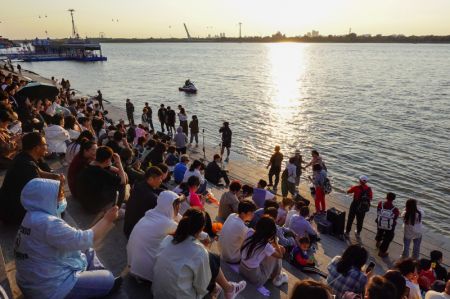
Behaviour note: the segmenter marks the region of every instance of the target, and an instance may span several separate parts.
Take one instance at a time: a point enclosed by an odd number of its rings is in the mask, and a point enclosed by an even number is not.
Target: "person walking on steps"
[[[229,124],[228,122],[224,122],[222,127],[219,129],[219,133],[223,134],[222,135],[221,154],[222,158],[224,153],[225,147],[227,150],[227,156],[225,160],[225,162],[228,162],[229,160],[230,150],[232,138],[232,132],[230,128],[229,129]]]
[[[347,238],[349,238],[349,234],[355,218],[356,217],[357,224],[357,228],[355,232],[356,237],[359,238],[362,230],[365,214],[369,211],[370,207],[370,203],[373,197],[372,189],[367,185],[368,177],[364,175],[359,177],[359,184],[352,187],[347,191],[347,195],[353,193],[353,200],[350,206],[347,222],[345,236]]]
[[[386,196],[386,201],[379,201],[377,208],[377,216],[376,220],[377,226],[377,234],[375,238],[376,242],[376,246],[379,250],[378,255],[381,257],[388,257],[388,248],[390,244],[394,237],[395,230],[397,219],[400,214],[399,210],[394,206],[393,202],[396,197],[396,193],[388,192]]]
[[[278,185],[280,177],[281,168],[283,159],[283,155],[280,151],[280,146],[276,145],[278,146],[275,146],[274,152],[270,159],[270,160],[266,168],[270,167],[268,175],[269,181],[269,187],[273,186],[273,190],[277,190]],[[273,185],[273,182],[273,176],[275,176],[275,181]]]
[[[126,99],[126,111],[128,120],[130,125],[134,125],[134,106],[131,102],[130,99]]]

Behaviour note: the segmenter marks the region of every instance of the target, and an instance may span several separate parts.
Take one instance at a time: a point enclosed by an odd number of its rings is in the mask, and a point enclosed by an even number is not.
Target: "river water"
[[[23,67],[45,76],[70,79],[72,86],[86,94],[93,94],[100,88],[105,98],[120,107],[124,107],[126,98],[131,98],[139,112],[145,101],[149,102],[154,111],[154,124],[159,103],[176,107],[179,103],[186,107],[188,116],[197,115],[208,144],[219,144],[218,127],[224,121],[229,121],[233,132],[233,151],[259,163],[267,163],[274,146],[279,144],[286,157],[299,148],[308,160],[312,148],[318,149],[326,162],[335,189],[344,190],[354,183],[360,174],[368,175],[377,200],[383,197],[388,190],[398,195],[397,205],[403,207],[406,199],[415,197],[426,212],[425,221],[437,231],[448,234],[450,227],[450,45],[382,44],[299,44],[289,43],[267,44],[207,44],[154,43],[150,44],[102,44],[103,52],[109,61],[100,63],[54,62],[22,63]],[[195,95],[186,95],[176,89],[188,78],[195,82],[199,92]]]

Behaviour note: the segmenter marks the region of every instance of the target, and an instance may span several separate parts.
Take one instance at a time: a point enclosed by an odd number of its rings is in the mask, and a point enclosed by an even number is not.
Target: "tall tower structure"
[[[242,37],[241,32],[242,23],[241,22],[237,23],[239,24],[239,39],[243,38]]]
[[[76,29],[74,21],[74,18],[73,13],[76,11],[73,9],[68,9],[68,11],[69,11],[71,15],[72,27],[72,36],[73,38],[77,38],[79,37],[77,32]]]

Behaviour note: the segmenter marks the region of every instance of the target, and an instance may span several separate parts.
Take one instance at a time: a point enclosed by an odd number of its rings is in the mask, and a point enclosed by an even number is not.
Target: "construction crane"
[[[69,11],[71,15],[72,25],[72,37],[75,38],[79,38],[79,36],[77,32],[76,33],[76,29],[74,21],[73,12],[76,10],[72,9],[68,9],[68,11]]]
[[[187,27],[185,23],[183,23],[187,36],[188,40],[191,40],[191,37]]]

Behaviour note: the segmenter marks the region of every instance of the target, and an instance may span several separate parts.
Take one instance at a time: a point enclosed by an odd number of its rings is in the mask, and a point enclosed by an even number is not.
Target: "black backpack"
[[[359,198],[359,205],[357,211],[360,213],[365,213],[369,211],[370,209],[370,203],[369,188],[365,189],[365,188],[361,186],[361,194]]]

